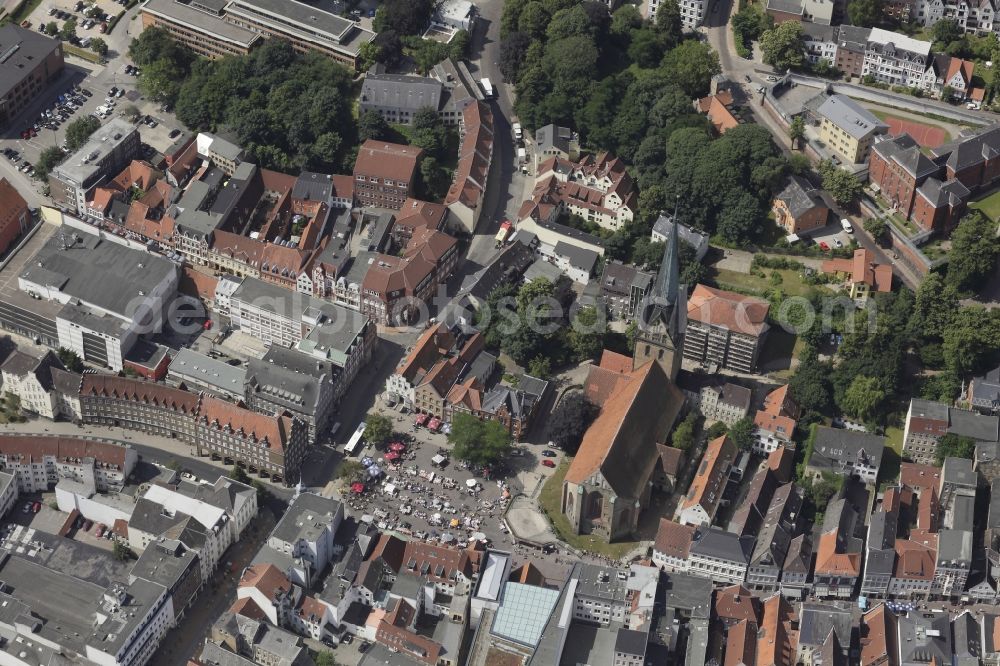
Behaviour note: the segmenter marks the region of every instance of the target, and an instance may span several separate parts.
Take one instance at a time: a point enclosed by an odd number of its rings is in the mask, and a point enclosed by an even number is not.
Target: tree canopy
[[[389,439],[393,431],[392,422],[389,417],[381,413],[377,413],[368,415],[365,422],[365,427],[363,435],[365,441],[374,446],[378,446]]]
[[[947,433],[939,439],[935,452],[935,457],[936,465],[940,467],[944,464],[945,459],[949,457],[972,459],[975,454],[975,440],[969,437],[957,435],[953,433]]]
[[[87,140],[100,126],[100,120],[92,115],[78,117],[66,126],[65,135],[66,147],[71,153],[76,151],[85,144]]]
[[[1000,243],[996,235],[996,223],[991,221],[979,211],[972,211],[962,219],[951,235],[952,249],[949,255],[946,284],[961,293],[968,294],[973,293],[987,275],[995,269]]]
[[[451,431],[446,437],[453,446],[453,456],[476,465],[487,465],[492,464],[504,458],[510,450],[511,440],[510,434],[500,422],[489,420],[481,421],[468,413],[458,413],[452,418]]]
[[[785,21],[774,28],[766,31],[760,36],[760,45],[765,63],[769,64],[779,71],[801,68],[804,63],[803,34],[802,24],[797,21]]]
[[[572,391],[563,395],[559,403],[552,412],[547,423],[547,437],[555,446],[565,451],[570,455],[575,455],[584,434],[599,411],[596,405],[589,401],[581,391]]]

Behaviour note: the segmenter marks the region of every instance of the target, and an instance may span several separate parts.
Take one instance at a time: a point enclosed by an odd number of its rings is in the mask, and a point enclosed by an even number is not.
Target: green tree
[[[874,417],[878,408],[886,398],[885,392],[876,378],[857,375],[846,390],[841,406],[847,414],[859,419],[863,422],[870,422]]]
[[[238,465],[234,465],[230,473],[230,478],[240,483],[249,485],[251,483],[251,479],[242,466]]]
[[[581,361],[596,358],[603,348],[605,326],[604,313],[593,306],[584,306],[577,311],[571,327],[567,334],[567,340],[577,361]]]
[[[888,227],[884,218],[878,217],[870,217],[865,219],[863,227],[873,238],[877,242],[885,238],[885,236],[888,231]]]
[[[921,283],[916,293],[914,314],[911,320],[911,325],[915,332],[925,338],[943,338],[945,333],[951,326],[959,307],[959,296],[953,285],[946,285],[943,277],[938,272],[930,272]]]
[[[177,98],[185,75],[184,70],[175,63],[165,59],[161,59],[143,67],[140,75],[139,86],[140,90],[152,100],[173,104]]]
[[[422,158],[420,165],[420,182],[421,190],[424,194],[424,198],[430,200],[439,200],[443,199],[450,184],[447,171],[443,168],[435,157],[431,156],[426,156]]]
[[[104,38],[96,37],[92,38],[90,46],[91,50],[98,54],[102,56],[106,56],[108,52],[108,46]]]
[[[547,420],[546,435],[553,445],[565,451],[570,455],[575,455],[583,436],[598,413],[600,409],[587,399],[584,393],[580,391],[570,391],[563,395],[558,404],[554,409]]]
[[[728,433],[728,430],[726,424],[720,421],[715,421],[710,427],[705,430],[705,439],[708,441],[712,441]]]
[[[789,136],[793,149],[797,144],[801,149],[803,140],[805,137],[805,123],[802,116],[795,116],[789,126]]]
[[[954,287],[958,292],[965,294],[972,293],[995,268],[1000,244],[996,235],[996,223],[991,221],[979,211],[972,211],[961,220],[951,237],[952,249],[950,253],[946,280],[947,284]]]
[[[816,508],[821,511],[825,508],[829,501],[833,497],[841,490],[844,481],[844,477],[830,472],[823,472],[820,479],[812,481],[808,488],[809,497]]]
[[[59,35],[62,40],[68,41],[75,36],[77,24],[75,18],[72,17],[65,21],[59,32]]]
[[[458,413],[452,418],[451,431],[447,436],[448,441],[452,444],[454,457],[478,465],[488,465],[503,459],[509,452],[511,441],[510,434],[500,422],[491,420],[481,421],[468,413]]]
[[[529,374],[540,379],[549,379],[552,373],[551,368],[551,362],[549,358],[544,356],[539,355],[531,359],[528,366],[528,370]]]
[[[59,32],[59,28],[58,24],[54,21],[49,21],[46,25],[45,31],[47,35],[55,37]]]
[[[956,458],[973,459],[976,445],[975,440],[966,436],[962,436],[952,433],[947,433],[939,439],[935,452],[935,460],[938,467],[942,466],[946,458],[952,457]]]
[[[347,483],[352,483],[359,479],[365,471],[365,467],[359,461],[349,458],[343,460],[337,470],[337,478]]]
[[[686,452],[690,450],[696,441],[696,437],[700,422],[700,415],[693,410],[687,414],[684,420],[677,424],[669,439],[671,446]]]
[[[764,62],[783,72],[789,69],[797,69],[802,67],[804,62],[803,37],[803,29],[801,23],[794,21],[786,21],[774,28],[766,31],[760,36],[760,46],[763,54]]]
[[[375,414],[369,414],[365,422],[365,428],[363,434],[365,441],[369,444],[376,447],[387,441],[392,434],[393,430],[391,419],[380,412]]]
[[[339,666],[339,663],[331,651],[327,650],[321,650],[316,653],[316,657],[314,661],[315,666]]]
[[[127,544],[114,540],[113,545],[113,555],[118,561],[125,562],[131,560],[136,556]]]
[[[728,431],[728,436],[740,450],[748,451],[753,448],[755,428],[753,421],[748,417],[744,417],[732,425]]]
[[[359,50],[358,55],[360,62],[361,69],[366,71],[379,61],[381,53],[379,46],[372,41],[362,44]]]
[[[65,155],[58,147],[52,146],[44,148],[35,164],[34,177],[39,180],[46,181],[51,170],[60,163],[64,159]]]
[[[384,0],[378,8],[373,25],[376,32],[381,32],[387,30],[393,30],[401,35],[419,35],[428,27],[435,5],[434,0]]]
[[[449,53],[449,57],[456,61],[468,58],[471,44],[471,38],[470,33],[463,29],[456,32],[448,44]]]
[[[94,116],[88,115],[77,118],[66,126],[65,136],[66,146],[69,151],[73,152],[77,151],[100,126],[100,120]]]
[[[861,195],[863,188],[861,181],[853,174],[837,167],[829,161],[824,160],[819,166],[819,170],[822,176],[822,185],[830,194],[839,205],[849,205],[856,201]]]
[[[389,139],[392,134],[392,129],[382,116],[374,111],[368,110],[363,113],[359,119],[359,139],[363,141],[370,139],[383,140]]]
[[[695,40],[686,40],[668,52],[663,61],[662,68],[669,78],[679,86],[689,98],[699,98],[705,96],[708,92],[712,77],[721,72],[718,56],[708,44]]]
[[[121,112],[123,116],[131,122],[136,122],[141,115],[142,115],[140,111],[137,106],[133,104],[130,104],[122,107]]]
[[[830,369],[829,365],[818,360],[815,348],[807,347],[800,355],[799,366],[789,382],[789,390],[792,396],[804,411],[822,414],[828,410],[831,400],[831,389],[829,379]]]
[[[931,39],[935,42],[935,49],[944,50],[949,44],[960,40],[965,36],[964,31],[957,21],[953,19],[943,19],[938,21],[931,27],[930,32]]]
[[[878,24],[883,15],[883,4],[882,0],[850,0],[847,7],[848,15],[851,24],[855,26],[870,28]]]
[[[637,7],[632,4],[624,4],[613,13],[611,23],[610,30],[611,34],[619,36],[627,36],[633,31],[641,27],[643,19]]]
[[[682,37],[682,18],[679,3],[675,0],[663,0],[659,5],[656,11],[655,20],[655,29],[666,37],[670,45],[679,43]]]

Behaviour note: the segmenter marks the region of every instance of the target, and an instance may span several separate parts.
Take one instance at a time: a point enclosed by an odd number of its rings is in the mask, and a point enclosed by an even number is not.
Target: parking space
[[[72,19],[76,25],[77,46],[88,48],[87,38],[101,37],[107,33],[108,21],[123,9],[126,0],[92,0],[86,3],[76,0],[43,0],[28,19],[34,29],[52,34],[46,28],[54,22],[57,30],[62,30],[65,24]]]
[[[842,227],[839,220],[809,234],[809,242],[818,245],[823,249],[836,249],[845,247],[849,247],[854,238],[852,234],[847,233]],[[826,247],[822,247],[825,242]]]

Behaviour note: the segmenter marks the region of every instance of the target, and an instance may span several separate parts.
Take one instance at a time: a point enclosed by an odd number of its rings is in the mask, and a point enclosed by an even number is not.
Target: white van
[[[850,221],[846,219],[841,219],[840,223],[842,228],[846,233],[851,234],[855,231]]]

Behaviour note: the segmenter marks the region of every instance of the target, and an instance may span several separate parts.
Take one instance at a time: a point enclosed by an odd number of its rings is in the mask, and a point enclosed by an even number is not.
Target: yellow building
[[[816,110],[820,120],[820,138],[826,148],[838,156],[847,164],[862,163],[866,161],[876,136],[888,132],[888,126],[872,114],[844,95],[832,95]]]

